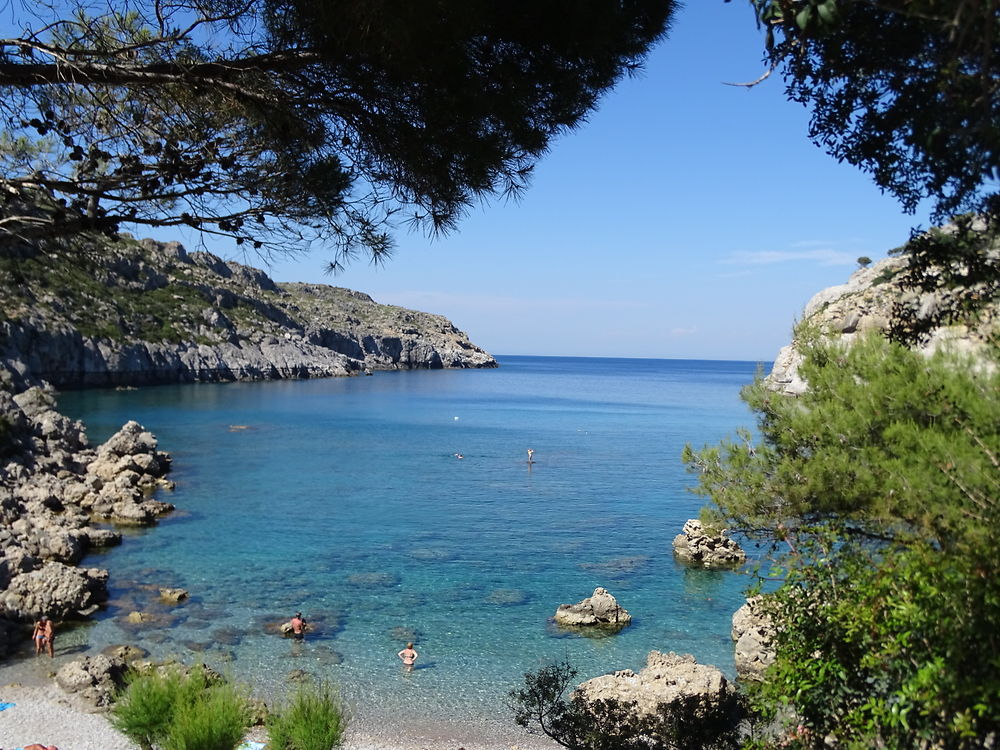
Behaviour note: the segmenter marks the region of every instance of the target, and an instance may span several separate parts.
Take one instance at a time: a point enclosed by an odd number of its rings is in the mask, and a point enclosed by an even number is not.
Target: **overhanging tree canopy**
[[[836,158],[869,171],[878,186],[897,197],[910,212],[926,197],[934,203],[936,220],[945,220],[959,211],[999,212],[996,194],[1000,177],[1000,0],[750,0],[766,33],[766,49],[772,65],[783,73],[789,97],[811,107],[810,138]]]
[[[69,0],[46,5],[27,3],[32,13],[17,36],[0,40],[0,114],[4,130],[0,144],[0,190],[6,204],[0,232],[20,236],[69,233],[86,228],[114,232],[120,225],[189,226],[267,251],[301,248],[316,240],[336,243],[335,264],[362,249],[378,259],[392,245],[386,227],[399,218],[442,231],[453,227],[465,209],[480,198],[518,192],[554,136],[580,123],[603,92],[639,65],[650,46],[665,33],[674,5],[668,0],[510,2],[419,0],[141,0],[114,10]]]

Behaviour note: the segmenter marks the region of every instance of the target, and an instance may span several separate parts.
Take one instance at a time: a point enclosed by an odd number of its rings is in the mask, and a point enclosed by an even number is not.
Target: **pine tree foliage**
[[[810,138],[835,157],[869,172],[879,187],[897,197],[910,212],[925,198],[933,201],[938,222],[960,212],[998,213],[997,181],[1000,174],[1000,8],[999,0],[750,0],[766,33],[766,49],[772,65],[783,73],[789,97],[811,108]]]
[[[755,707],[764,720],[790,720],[788,732],[755,742],[758,747],[986,748],[1000,738],[1000,475],[1000,349],[996,342],[978,359],[945,350],[928,357],[870,333],[848,346],[800,329],[798,338],[808,390],[799,398],[772,392],[762,380],[747,388],[743,397],[757,414],[757,431],[699,451],[685,449],[685,461],[700,477],[699,491],[712,499],[707,515],[772,544],[769,576],[784,582],[763,601],[777,626],[773,645],[778,658],[756,695]]]
[[[312,240],[331,244],[338,252],[333,264],[360,252],[383,258],[391,248],[390,228],[408,221],[437,232],[452,229],[469,205],[491,196],[515,194],[526,186],[532,167],[555,136],[581,123],[601,94],[638,66],[651,45],[665,33],[674,3],[657,0],[495,3],[484,0],[390,2],[386,0],[147,0],[105,5],[84,0],[23,1],[19,33],[0,41],[0,197],[5,202],[0,232],[24,237],[91,229],[113,233],[121,226],[186,226],[267,252],[305,248]]]
[[[709,496],[726,523],[746,532],[782,537],[808,533],[821,526],[835,527],[844,534],[883,540],[925,539],[943,548],[979,543],[1000,519],[997,509],[1000,487],[1000,370],[993,365],[942,352],[929,358],[870,333],[849,347],[801,329],[796,337],[805,360],[799,371],[810,387],[797,399],[776,393],[761,379],[744,391],[744,399],[757,414],[759,441],[745,430],[734,440],[696,452],[687,447],[683,458],[700,477],[698,492]]]

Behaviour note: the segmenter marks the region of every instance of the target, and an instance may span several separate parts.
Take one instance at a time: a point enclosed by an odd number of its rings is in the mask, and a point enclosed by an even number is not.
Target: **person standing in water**
[[[413,670],[414,662],[418,657],[418,653],[413,648],[413,643],[409,642],[404,649],[398,652],[398,656],[403,663],[406,672],[410,672]]]
[[[289,624],[290,624],[293,637],[296,641],[300,641],[304,639],[304,634],[306,627],[306,623],[302,616],[301,612],[297,612],[294,617],[290,620]]]
[[[40,654],[42,650],[47,648],[50,658],[54,658],[54,631],[52,621],[43,614],[35,624],[32,638],[35,644],[35,652],[36,656]]]
[[[528,458],[526,463],[531,464],[533,463],[533,458],[534,450],[529,448],[528,450],[527,448],[527,454]]]

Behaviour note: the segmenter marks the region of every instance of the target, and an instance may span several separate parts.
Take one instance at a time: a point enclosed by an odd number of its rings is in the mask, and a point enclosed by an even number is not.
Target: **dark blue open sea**
[[[180,509],[153,529],[130,532],[121,546],[84,561],[111,570],[112,601],[94,624],[64,635],[59,646],[77,654],[124,642],[140,644],[155,656],[204,661],[270,695],[284,693],[290,672],[301,670],[338,684],[362,725],[389,722],[404,708],[413,720],[510,724],[503,700],[525,671],[566,658],[586,677],[624,668],[640,669],[649,649],[684,651],[733,675],[730,617],[743,601],[744,575],[682,568],[672,557],[671,540],[703,502],[685,489],[695,483],[678,459],[684,443],[710,444],[752,422],[737,393],[755,374],[757,363],[508,356],[497,370],[400,372],[341,379],[154,387],[129,392],[89,391],[61,394],[62,411],[87,423],[92,444],[103,440],[130,418],[156,433],[161,448],[173,454],[176,491],[162,495]],[[633,615],[633,625],[613,637],[598,638],[563,632],[549,622],[559,604],[577,602],[597,586],[606,586]],[[287,619],[298,609],[320,628],[301,645],[266,632],[266,624]],[[156,605],[156,587],[183,586],[193,597],[187,605],[171,610]],[[415,672],[405,676],[395,653],[412,637],[420,654]],[[136,628],[123,620],[132,609],[158,613],[159,619]],[[526,463],[526,449],[534,448],[536,464]]]

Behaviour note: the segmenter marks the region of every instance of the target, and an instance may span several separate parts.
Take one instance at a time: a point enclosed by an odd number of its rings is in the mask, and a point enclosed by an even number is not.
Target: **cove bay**
[[[60,393],[60,410],[86,423],[92,445],[101,442],[131,418],[146,426],[173,457],[174,491],[158,494],[178,507],[155,527],[127,532],[122,545],[82,561],[111,570],[109,603],[92,624],[62,635],[61,646],[89,654],[115,643],[135,643],[157,659],[201,660],[267,694],[304,675],[337,684],[361,726],[383,724],[404,709],[415,721],[512,725],[503,702],[525,671],[566,659],[585,678],[624,668],[640,669],[650,649],[688,653],[734,677],[730,619],[750,581],[745,574],[688,568],[674,561],[670,541],[702,505],[679,458],[684,444],[714,443],[752,421],[738,391],[770,363],[504,356],[497,370],[381,372],[369,377],[149,387],[131,391],[91,390]],[[549,621],[558,606],[590,596],[596,586],[606,587],[633,616],[633,624],[615,635],[592,638],[558,628]],[[316,627],[300,645],[272,631],[298,610]],[[184,587],[192,597],[180,607],[165,607],[156,600],[161,586]],[[415,671],[404,675],[395,653],[412,639],[420,655]],[[126,619],[131,611],[151,613],[152,619],[137,626]]]

